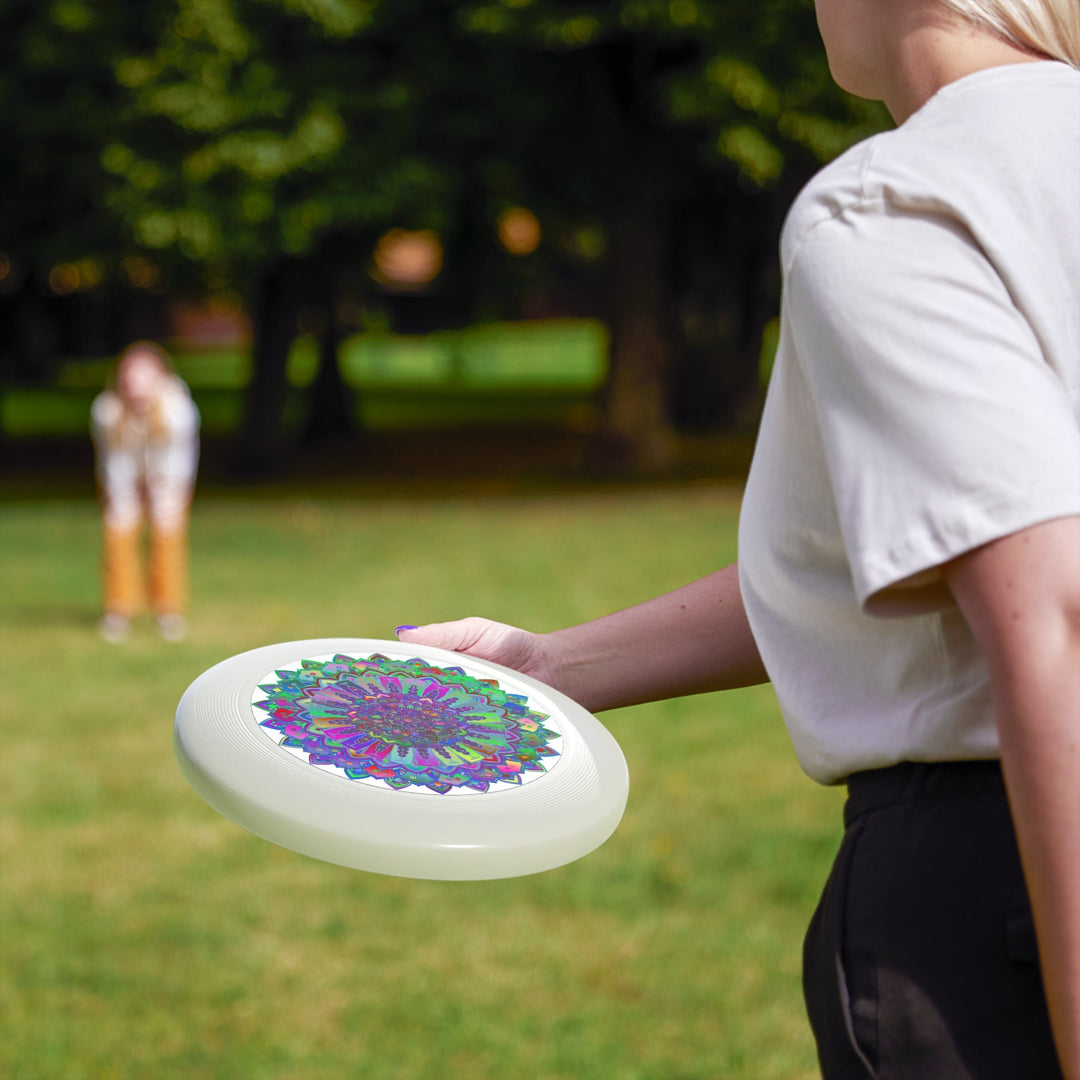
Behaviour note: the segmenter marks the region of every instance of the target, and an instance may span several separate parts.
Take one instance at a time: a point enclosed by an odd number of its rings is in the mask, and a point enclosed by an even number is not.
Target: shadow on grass
[[[546,494],[562,492],[684,486],[705,481],[743,482],[750,464],[754,435],[751,431],[680,439],[673,465],[661,475],[645,476],[615,471],[598,464],[592,435],[560,428],[524,426],[376,432],[352,440],[319,447],[296,446],[288,452],[280,469],[272,475],[238,481],[233,468],[232,440],[210,436],[202,441],[198,495],[246,492],[259,496],[407,497],[412,498],[514,494]],[[89,437],[7,438],[0,446],[0,502],[94,498],[94,459]]]

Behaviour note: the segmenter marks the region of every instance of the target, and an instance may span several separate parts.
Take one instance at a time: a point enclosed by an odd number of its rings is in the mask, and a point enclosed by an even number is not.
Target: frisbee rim
[[[228,819],[264,839],[318,859],[372,872],[440,880],[483,880],[541,872],[578,859],[603,843],[616,829],[627,803],[629,778],[625,759],[613,735],[587,710],[554,688],[497,663],[428,646],[368,638],[315,638],[279,643],[248,650],[214,664],[191,683],[177,705],[173,746],[182,773],[201,798]],[[555,768],[528,784],[449,798],[360,784],[343,775],[317,768],[276,744],[260,725],[252,701],[257,688],[277,666],[328,655],[424,660],[438,667],[455,667],[477,677],[493,678],[510,693],[524,687],[532,709],[555,716],[563,746]],[[230,715],[231,720],[214,722],[214,713]]]

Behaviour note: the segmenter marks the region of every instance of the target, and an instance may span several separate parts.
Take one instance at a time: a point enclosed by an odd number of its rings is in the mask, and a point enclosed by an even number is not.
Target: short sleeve
[[[158,402],[159,416],[171,440],[186,440],[198,434],[200,415],[185,384],[179,378],[173,377]]]
[[[895,604],[933,609],[946,601],[939,568],[943,563],[976,547],[1045,520],[1080,513],[1080,435],[1076,406],[1003,282],[968,231],[947,215],[894,210],[887,202],[853,208],[813,227],[793,254],[785,282],[797,357],[809,386],[856,593],[867,610],[887,611]]]
[[[96,396],[92,402],[90,424],[92,435],[96,445],[102,446],[106,443],[110,432],[114,430],[121,419],[123,410],[116,396],[112,391],[106,390]]]

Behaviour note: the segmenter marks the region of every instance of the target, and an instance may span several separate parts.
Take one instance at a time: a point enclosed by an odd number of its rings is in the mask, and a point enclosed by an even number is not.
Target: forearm
[[[541,640],[549,658],[554,685],[594,712],[664,698],[744,686],[768,681],[748,623],[739,587],[736,563],[724,569],[667,594],[585,624],[543,635]]]
[[[1041,658],[1040,672],[996,689],[995,699],[1003,767],[1036,926],[1043,979],[1056,1040],[1067,1080],[1080,1080],[1080,645],[1074,641],[1071,647]]]
[[[1043,978],[1053,1028],[1066,1080],[1080,1080],[1080,516],[1050,520],[977,549],[945,568],[946,579],[985,656],[990,671],[1002,762],[1036,927]]]

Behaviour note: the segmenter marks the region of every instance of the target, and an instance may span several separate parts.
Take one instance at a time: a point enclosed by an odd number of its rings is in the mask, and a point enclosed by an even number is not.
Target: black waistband
[[[904,762],[890,767],[851,774],[848,780],[848,797],[844,809],[845,826],[849,826],[862,815],[889,806],[922,801],[961,797],[996,795],[1005,796],[1005,788],[999,760],[923,763]]]

